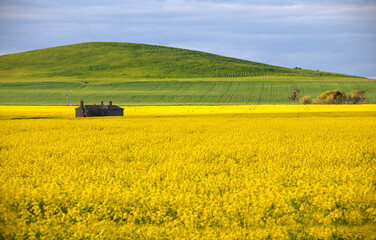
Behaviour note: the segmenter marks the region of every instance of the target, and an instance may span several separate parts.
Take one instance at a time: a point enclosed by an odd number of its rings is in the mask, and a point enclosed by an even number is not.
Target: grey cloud
[[[372,1],[322,1],[312,1],[236,0],[232,1],[218,0],[195,1],[191,0],[153,0],[123,1],[119,0],[103,1],[94,0],[78,1],[69,0],[65,1],[38,0],[32,1],[20,0],[0,1],[0,53],[6,53],[88,41],[117,41],[147,43],[180,47],[284,66],[294,66],[301,62],[302,67],[355,74],[376,76],[376,71],[369,68],[375,63],[376,35],[376,3]],[[352,64],[356,60],[360,66],[356,68],[343,67]],[[348,72],[351,68],[361,72]]]

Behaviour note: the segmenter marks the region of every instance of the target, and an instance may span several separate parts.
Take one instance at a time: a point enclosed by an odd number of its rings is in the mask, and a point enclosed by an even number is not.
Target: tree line
[[[300,91],[301,90],[295,89],[294,90],[290,95],[288,98],[291,103],[294,104],[298,101],[302,104],[365,104],[369,103],[365,96],[365,91],[359,90],[355,90],[350,92],[350,94],[346,94],[342,91],[336,90],[329,90],[324,92],[319,96],[315,97],[317,98],[313,98],[310,96],[304,96],[300,98],[298,98]]]

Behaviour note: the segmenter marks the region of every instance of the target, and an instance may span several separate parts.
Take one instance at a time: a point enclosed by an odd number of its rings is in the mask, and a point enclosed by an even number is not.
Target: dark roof
[[[120,107],[115,105],[84,105],[84,107],[87,111],[96,110],[121,110],[124,109]],[[82,108],[80,107],[75,108],[78,110]]]

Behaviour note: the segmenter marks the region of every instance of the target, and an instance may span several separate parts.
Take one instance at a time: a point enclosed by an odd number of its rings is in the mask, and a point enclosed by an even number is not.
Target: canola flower
[[[329,239],[337,238],[350,239],[376,239],[376,109],[375,105],[354,106],[273,106],[125,107],[125,117],[74,118],[73,107],[0,107],[1,136],[0,157],[0,238],[9,239],[233,239]]]

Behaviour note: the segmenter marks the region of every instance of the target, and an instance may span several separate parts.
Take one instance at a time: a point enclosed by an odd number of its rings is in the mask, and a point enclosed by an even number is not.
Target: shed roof
[[[120,107],[115,105],[84,105],[84,107],[87,111],[96,110],[121,110],[124,109]],[[75,108],[78,110],[83,109],[80,107]]]

